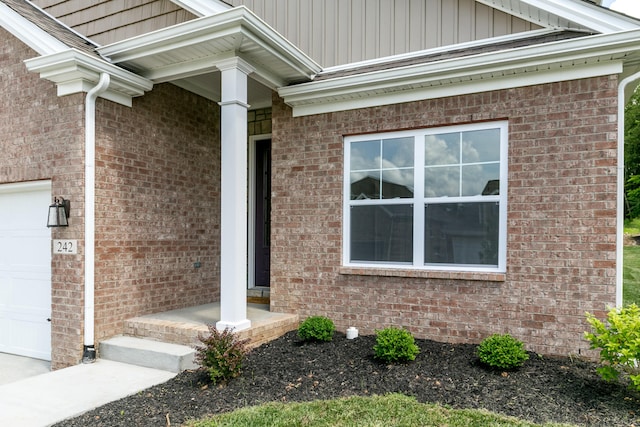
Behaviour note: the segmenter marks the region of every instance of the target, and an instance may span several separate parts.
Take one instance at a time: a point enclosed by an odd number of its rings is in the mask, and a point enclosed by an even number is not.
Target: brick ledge
[[[397,269],[382,268],[344,267],[339,268],[339,273],[345,275],[377,276],[390,277],[424,278],[427,279],[445,279],[462,280],[481,281],[502,282],[506,281],[506,273],[480,272],[469,272],[447,271]]]

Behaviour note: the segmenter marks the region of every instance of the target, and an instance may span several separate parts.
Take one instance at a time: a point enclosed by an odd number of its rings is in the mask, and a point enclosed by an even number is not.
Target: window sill
[[[479,281],[502,282],[506,280],[506,273],[467,271],[468,272],[456,271],[428,270],[396,269],[388,268],[356,267],[352,267],[342,266],[339,270],[339,274],[348,275],[373,276],[392,277],[420,278],[429,279],[443,279],[456,280]]]

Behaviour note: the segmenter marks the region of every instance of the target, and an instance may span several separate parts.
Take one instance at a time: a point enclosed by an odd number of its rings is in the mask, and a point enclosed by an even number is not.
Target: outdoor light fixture
[[[47,227],[68,227],[68,220],[70,209],[70,201],[61,197],[59,198],[54,198],[54,203],[49,206],[48,219],[47,223]]]

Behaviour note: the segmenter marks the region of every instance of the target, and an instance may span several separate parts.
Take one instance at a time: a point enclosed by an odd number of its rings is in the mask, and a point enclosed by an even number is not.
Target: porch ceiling
[[[220,88],[218,74],[218,63],[232,57],[239,57],[248,62],[256,71],[249,76],[260,85],[249,85],[249,102],[257,102],[256,94],[269,95],[270,103],[270,91],[290,84],[310,81],[314,75],[321,71],[321,67],[245,7],[241,6],[213,15],[204,17],[98,48],[99,53],[111,61],[156,83],[171,82],[213,100],[219,100]]]

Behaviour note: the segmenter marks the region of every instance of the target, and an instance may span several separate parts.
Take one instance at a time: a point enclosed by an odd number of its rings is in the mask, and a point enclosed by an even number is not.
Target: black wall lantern
[[[62,197],[58,198],[54,198],[54,203],[49,206],[49,211],[48,216],[47,227],[67,227],[70,209],[70,201]]]

